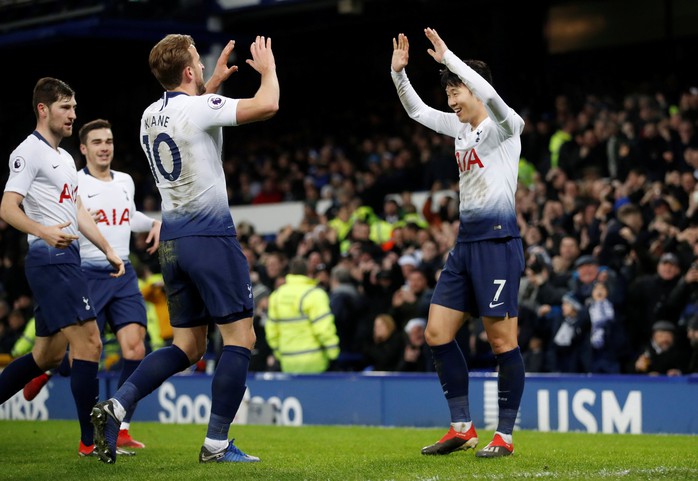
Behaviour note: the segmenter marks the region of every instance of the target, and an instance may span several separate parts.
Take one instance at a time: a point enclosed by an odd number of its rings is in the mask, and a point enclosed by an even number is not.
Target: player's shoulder
[[[113,180],[119,183],[128,185],[133,186],[134,182],[132,176],[126,172],[118,171],[112,169]]]
[[[42,142],[39,138],[32,134],[29,134],[21,143],[17,145],[15,149],[11,152],[10,157],[32,154],[40,150],[42,146]]]

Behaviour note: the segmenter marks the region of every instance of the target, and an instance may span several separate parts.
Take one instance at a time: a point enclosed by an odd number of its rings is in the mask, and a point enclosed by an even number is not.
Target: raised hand
[[[250,50],[253,59],[247,59],[245,62],[261,74],[263,74],[270,70],[275,70],[275,61],[271,46],[271,38],[266,38],[263,36],[257,36],[255,40],[251,45]]]
[[[400,33],[397,39],[393,38],[393,52],[391,64],[391,69],[396,72],[400,72],[407,66],[409,57],[409,43],[408,39],[404,34]]]
[[[231,39],[223,49],[218,59],[213,73],[210,79],[206,83],[206,93],[215,93],[223,82],[229,78],[232,74],[238,70],[238,66],[234,65],[228,67],[227,63],[230,55],[233,51],[236,42]]]
[[[428,52],[437,62],[442,63],[443,57],[448,48],[445,43],[434,29],[430,28],[426,28],[424,31],[426,36],[432,43],[434,49],[428,49]]]

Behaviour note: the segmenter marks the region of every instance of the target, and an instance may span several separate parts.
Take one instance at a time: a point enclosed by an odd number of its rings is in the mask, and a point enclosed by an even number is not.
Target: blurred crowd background
[[[6,156],[35,126],[30,104],[32,87],[40,76],[57,76],[77,90],[78,126],[97,117],[108,118],[114,125],[116,156],[113,167],[135,177],[138,209],[157,216],[159,197],[137,143],[138,123],[143,108],[161,93],[147,69],[147,54],[152,44],[172,29],[193,34],[201,53],[210,48],[214,60],[223,39],[236,38],[236,72],[221,92],[232,97],[252,95],[256,78],[244,63],[250,39],[257,33],[272,36],[281,86],[281,111],[271,122],[226,130],[224,163],[231,206],[303,201],[305,218],[297,225],[280,225],[274,234],[256,232],[253,223],[237,222],[238,235],[247,256],[254,285],[258,339],[250,369],[256,372],[280,369],[264,340],[268,296],[283,282],[292,257],[306,257],[310,274],[328,293],[342,352],[330,370],[433,371],[423,333],[431,292],[458,230],[458,187],[452,140],[429,131],[408,118],[397,99],[389,74],[392,37],[403,31],[411,40],[409,76],[423,99],[436,108],[448,109],[438,81],[439,66],[428,56],[422,27],[435,27],[453,51],[463,58],[479,58],[491,64],[496,90],[525,120],[517,197],[518,218],[528,262],[520,288],[519,340],[529,372],[685,374],[698,371],[698,80],[695,65],[698,41],[698,9],[689,1],[538,2],[535,7],[502,0],[486,4],[464,1],[290,1],[235,9],[232,2],[9,2],[1,7],[0,49],[11,65],[22,59],[32,64],[4,80],[8,98],[2,101],[0,152]],[[26,238],[0,220],[0,353],[10,353],[32,315],[32,298],[23,273]],[[168,342],[167,316],[157,258],[145,254],[144,237],[134,237],[132,260],[150,297],[153,348]],[[479,319],[463,327],[458,340],[473,370],[493,370],[497,366]],[[50,26],[55,41],[41,39],[43,8],[63,8],[65,22]],[[76,139],[66,139],[63,146],[81,163]],[[212,334],[208,359],[215,362],[219,340]],[[26,25],[28,8],[33,7],[37,23]],[[69,13],[103,7],[85,18]],[[426,202],[414,202],[414,193],[426,193]],[[9,169],[2,163],[3,186]],[[104,367],[118,363],[117,354]]]

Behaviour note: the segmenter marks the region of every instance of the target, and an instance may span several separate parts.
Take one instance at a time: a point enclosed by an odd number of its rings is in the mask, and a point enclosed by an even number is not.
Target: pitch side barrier
[[[236,417],[236,423],[294,425],[355,425],[441,427],[450,423],[449,415],[436,374],[373,373],[329,373],[318,375],[289,375],[277,373],[249,374],[247,395]],[[674,377],[652,377],[636,375],[560,375],[528,374],[517,423],[519,429],[566,432],[570,431],[637,434],[644,433],[671,433],[698,434],[698,375]],[[181,374],[170,378],[157,390],[139,402],[133,421],[155,421],[163,423],[206,423],[210,412],[210,376],[206,374]],[[68,378],[54,376],[33,402],[25,402],[21,392],[0,406],[0,419],[44,420],[51,419],[76,419]],[[495,373],[471,373],[470,390],[471,413],[478,429],[495,429],[497,421],[497,379]],[[118,377],[103,375],[100,384],[100,399],[115,392]]]

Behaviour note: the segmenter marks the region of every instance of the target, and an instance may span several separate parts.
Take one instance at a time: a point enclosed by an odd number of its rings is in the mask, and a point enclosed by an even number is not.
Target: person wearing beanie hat
[[[681,350],[676,341],[676,334],[677,328],[675,324],[666,320],[659,320],[652,325],[652,335],[650,341],[645,350],[636,360],[635,367],[637,373],[644,373],[652,375],[660,375],[677,376],[682,374],[687,362],[687,358],[686,353]]]

